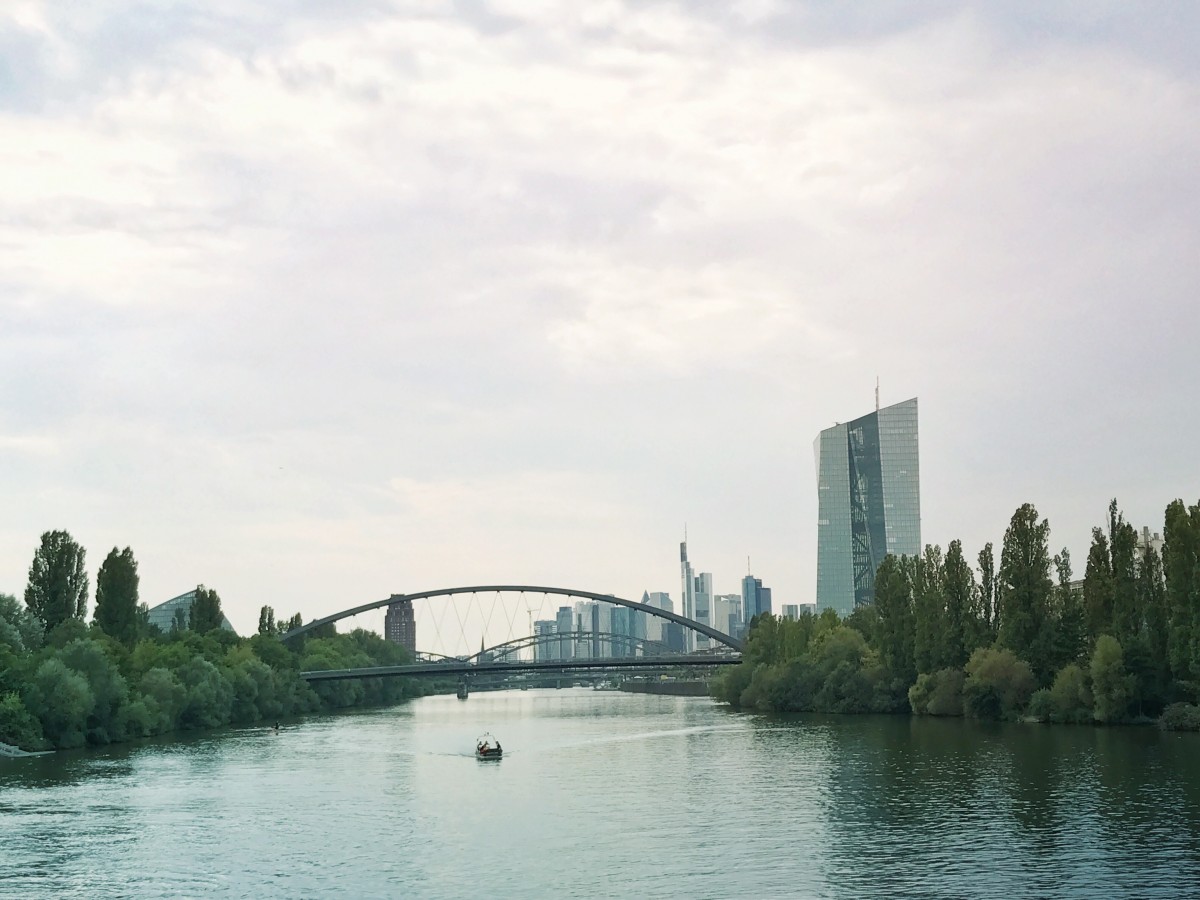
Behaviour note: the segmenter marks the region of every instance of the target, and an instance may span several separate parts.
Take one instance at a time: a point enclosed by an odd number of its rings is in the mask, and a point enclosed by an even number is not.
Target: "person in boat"
[[[484,741],[485,742],[480,743],[478,747],[480,753],[484,755],[488,754],[490,750],[488,742]]]
[[[501,745],[499,741],[497,741],[495,749],[495,752],[498,754],[502,753],[502,750]]]

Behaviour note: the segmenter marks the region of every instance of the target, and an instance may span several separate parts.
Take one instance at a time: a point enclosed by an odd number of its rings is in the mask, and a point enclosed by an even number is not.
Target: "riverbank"
[[[25,757],[46,755],[54,751],[25,751],[18,747],[8,744],[0,743],[0,758],[21,758]]]

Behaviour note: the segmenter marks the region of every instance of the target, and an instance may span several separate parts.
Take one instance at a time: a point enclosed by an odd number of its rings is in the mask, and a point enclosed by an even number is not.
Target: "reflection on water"
[[[431,696],[394,709],[316,719],[281,729],[256,728],[0,763],[0,896],[459,897],[484,891],[490,896],[821,897],[1200,897],[1200,735],[1164,735],[1152,729],[1017,726],[895,717],[804,717],[784,719],[730,713],[704,699],[565,690],[473,694],[469,702]],[[505,745],[505,759],[483,765],[473,758],[474,737],[484,730],[496,734]]]

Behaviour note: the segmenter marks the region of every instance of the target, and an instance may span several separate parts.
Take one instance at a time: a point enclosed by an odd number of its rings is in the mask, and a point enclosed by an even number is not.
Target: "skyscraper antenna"
[[[747,559],[747,571],[748,575],[752,574],[751,566],[750,561],[750,557],[748,554]]]
[[[875,402],[876,412],[878,413],[880,409],[880,400],[879,381],[879,377],[877,374],[875,393]]]

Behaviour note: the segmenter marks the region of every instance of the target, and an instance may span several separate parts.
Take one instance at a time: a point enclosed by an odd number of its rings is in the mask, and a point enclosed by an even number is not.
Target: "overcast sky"
[[[639,597],[644,589],[679,593],[678,545],[686,523],[693,563],[731,593],[750,564],[783,604],[814,599],[817,507],[812,443],[820,429],[871,411],[878,374],[883,405],[919,396],[923,541],[999,544],[1014,508],[1032,500],[1082,571],[1090,531],[1115,495],[1133,523],[1160,530],[1167,501],[1200,498],[1200,310],[1200,4],[1169,2],[619,3],[342,1],[6,2],[0,11],[0,590],[21,596],[40,533],[65,528],[87,548],[91,578],[110,547],[131,545],[140,564],[142,599],[153,605],[201,583],[217,589],[235,628],[252,631],[261,604],[308,618],[396,593],[469,583],[531,582]]]

